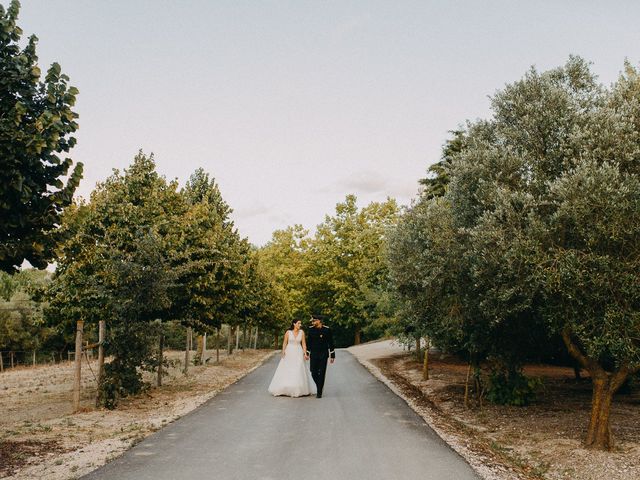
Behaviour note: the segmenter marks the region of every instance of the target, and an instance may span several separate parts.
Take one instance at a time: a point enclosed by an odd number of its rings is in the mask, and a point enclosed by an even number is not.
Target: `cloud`
[[[418,184],[416,179],[401,179],[383,176],[382,174],[372,171],[363,171],[355,174],[347,178],[342,179],[330,186],[321,187],[318,192],[353,193],[363,195],[378,195],[383,194],[391,197],[408,199],[414,197],[418,191]]]
[[[269,213],[270,209],[265,205],[261,203],[254,204],[238,208],[234,210],[234,216],[237,218],[246,219],[264,215]]]
[[[266,217],[272,223],[278,225],[289,225],[293,223],[291,215],[283,213],[273,213],[273,212]]]
[[[376,172],[367,171],[358,173],[346,179],[341,180],[338,184],[349,190],[355,190],[362,193],[378,193],[386,190],[388,186],[388,181],[381,175]]]

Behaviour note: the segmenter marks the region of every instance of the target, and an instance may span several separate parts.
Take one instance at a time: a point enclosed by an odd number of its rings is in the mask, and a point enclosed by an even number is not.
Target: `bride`
[[[306,366],[305,361],[309,358],[306,354],[306,346],[305,333],[301,329],[302,322],[299,320],[292,322],[291,329],[285,333],[282,350],[282,357],[279,363],[268,390],[272,395],[277,396],[281,395],[295,397],[311,395],[316,393],[316,387]]]

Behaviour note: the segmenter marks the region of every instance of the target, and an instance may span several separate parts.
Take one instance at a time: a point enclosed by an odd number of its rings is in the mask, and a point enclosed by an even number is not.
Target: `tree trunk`
[[[192,332],[191,327],[187,327],[186,339],[185,358],[184,365],[184,369],[183,371],[185,375],[188,373],[188,369],[190,360],[191,338],[191,336]]]
[[[235,349],[238,350],[240,346],[240,328],[238,324],[236,327],[236,338]]]
[[[361,330],[360,326],[357,326],[355,330],[354,339],[354,343],[355,345],[359,345],[361,342]]]
[[[610,414],[613,397],[616,392],[622,385],[628,377],[628,373],[624,370],[613,373],[601,372],[592,373],[592,379],[593,388],[592,397],[592,407],[585,445],[590,448],[605,450],[610,450],[614,447],[610,426]]]
[[[162,386],[163,364],[164,337],[164,333],[160,333],[159,340],[158,358],[157,373],[157,386],[160,387]]]
[[[482,410],[483,404],[483,388],[480,368],[477,364],[474,369],[474,386],[476,395],[476,399],[478,407]]]
[[[227,354],[230,355],[232,354],[232,350],[231,329],[231,325],[227,325]]]
[[[429,378],[429,342],[427,338],[427,343],[426,343],[424,351],[423,368],[422,377],[423,375],[423,380],[428,380]]]
[[[76,338],[75,345],[75,369],[73,393],[73,412],[76,413],[80,410],[80,396],[81,374],[82,348],[84,321],[78,319],[77,324]]]
[[[590,448],[605,450],[611,450],[613,446],[613,440],[610,427],[610,410],[614,395],[630,375],[636,372],[624,367],[615,372],[607,372],[595,361],[583,354],[577,344],[573,342],[571,331],[566,327],[562,333],[563,340],[569,352],[590,374],[592,381],[592,407],[585,445]]]
[[[248,328],[247,322],[245,322],[243,327],[242,342],[242,351],[244,351],[247,347],[247,326]]]
[[[10,363],[12,370],[15,367],[14,362],[14,358],[15,354],[12,350],[10,353]]]
[[[471,363],[469,363],[466,378],[465,384],[464,403],[465,408],[469,409],[470,408],[469,403],[469,385],[471,373],[471,367],[472,369]]]
[[[0,372],[4,372],[3,356],[1,350],[0,353]]]
[[[36,350],[33,350],[32,355],[32,366],[35,367],[36,363]]]
[[[260,327],[256,326],[255,338],[254,345],[254,349],[257,349],[258,339],[259,328]]]
[[[421,361],[422,360],[421,351],[421,339],[420,337],[416,337],[415,341],[416,355],[417,361]]]
[[[101,394],[101,390],[100,386],[103,378],[104,372],[104,345],[106,333],[106,324],[105,320],[100,320],[99,323],[98,355],[98,359],[97,372],[98,372],[97,379],[98,387],[96,395],[96,407],[100,406]]]
[[[274,336],[274,349],[276,349],[276,351],[279,347],[279,335],[276,333]]]
[[[202,364],[203,362],[204,343],[204,339],[203,335],[197,335],[196,341],[197,345],[197,347],[195,357],[195,363],[198,364]]]

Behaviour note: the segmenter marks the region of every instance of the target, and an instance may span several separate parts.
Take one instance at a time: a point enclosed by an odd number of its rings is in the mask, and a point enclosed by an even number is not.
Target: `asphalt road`
[[[384,385],[379,382],[346,351],[339,351],[334,365],[329,365],[322,399],[273,397],[266,391],[279,359],[273,359],[196,410],[152,435],[122,456],[83,478],[87,479],[184,480],[196,479],[247,480],[338,480],[381,479],[462,480],[479,479],[465,461],[454,452],[399,398]]]

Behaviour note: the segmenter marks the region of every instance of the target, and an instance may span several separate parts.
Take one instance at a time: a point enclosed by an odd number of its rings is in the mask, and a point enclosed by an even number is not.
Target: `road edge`
[[[420,416],[431,429],[455,452],[466,461],[482,480],[519,480],[518,476],[514,477],[512,472],[507,471],[503,468],[499,466],[490,466],[485,464],[478,454],[467,447],[463,442],[461,438],[451,434],[440,427],[434,420],[434,415],[426,408],[419,405],[411,398],[406,395],[397,387],[395,383],[391,380],[375,365],[369,361],[360,357],[349,350],[344,349],[350,354],[379,381],[388,387],[391,391],[405,402],[416,414]],[[382,356],[381,358],[385,358],[388,356]]]

